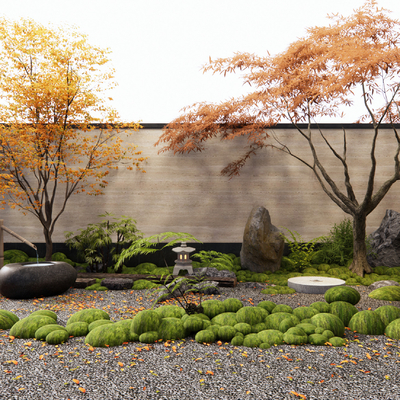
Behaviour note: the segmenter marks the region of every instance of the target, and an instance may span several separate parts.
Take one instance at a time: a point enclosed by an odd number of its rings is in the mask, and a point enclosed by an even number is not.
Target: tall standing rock
[[[252,210],[248,219],[244,232],[242,247],[240,254],[242,269],[247,269],[254,272],[277,271],[280,267],[281,261],[284,249],[284,240],[278,229],[272,225],[269,213],[266,208],[255,206]]]
[[[367,260],[372,267],[382,266],[393,267],[400,267],[400,215],[398,212],[391,210],[387,210],[379,228],[369,236],[371,246]]]

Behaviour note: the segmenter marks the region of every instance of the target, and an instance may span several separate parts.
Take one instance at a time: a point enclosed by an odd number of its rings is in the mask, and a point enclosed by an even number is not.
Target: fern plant
[[[213,266],[213,264],[222,264],[226,265],[229,270],[233,270],[235,266],[233,261],[231,257],[227,254],[215,251],[205,251],[203,250],[198,252],[192,256],[194,258],[198,258],[203,265],[203,266],[208,267]]]

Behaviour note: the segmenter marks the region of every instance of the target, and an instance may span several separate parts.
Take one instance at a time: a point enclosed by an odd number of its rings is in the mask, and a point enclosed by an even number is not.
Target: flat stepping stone
[[[345,281],[341,279],[327,277],[317,276],[303,276],[301,277],[294,277],[288,279],[288,287],[295,289],[298,293],[320,294],[324,294],[327,290],[333,287],[345,285]]]

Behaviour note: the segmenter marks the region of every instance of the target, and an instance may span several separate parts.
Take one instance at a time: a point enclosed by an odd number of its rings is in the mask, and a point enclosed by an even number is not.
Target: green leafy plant
[[[177,232],[163,232],[165,233],[158,234],[145,238],[142,237],[138,239],[133,241],[130,246],[122,251],[115,265],[115,268],[121,268],[125,260],[138,255],[145,255],[154,253],[159,251],[163,251],[165,248],[173,246],[182,242],[195,242],[202,243],[193,236],[187,233]],[[170,241],[160,248],[156,248],[159,244],[167,241],[170,240]],[[168,266],[164,259],[166,266]]]
[[[205,251],[203,250],[198,252],[191,257],[200,259],[200,261],[203,267],[213,267],[214,265],[221,264],[226,265],[226,269],[233,270],[235,269],[235,265],[233,260],[231,256],[227,254],[215,251]]]
[[[312,258],[315,253],[314,249],[316,244],[322,237],[315,238],[308,242],[304,242],[299,234],[295,231],[293,232],[286,228],[284,228],[288,233],[289,231],[290,238],[289,238],[283,234],[282,235],[284,239],[288,244],[290,251],[290,255],[286,258],[290,261],[285,264],[285,269],[291,272],[302,272],[306,268],[311,267],[311,262]]]
[[[96,270],[100,264],[103,272],[107,272],[107,269],[115,263],[119,258],[121,253],[125,247],[138,240],[142,237],[141,233],[136,229],[136,221],[129,217],[123,216],[119,218],[115,218],[113,213],[106,213],[98,216],[107,219],[95,224],[89,224],[86,229],[79,229],[79,235],[72,232],[65,232],[66,243],[69,247],[77,250],[79,256],[83,258],[92,272]],[[115,268],[115,272],[121,272],[122,264]],[[112,242],[115,238],[115,243]]]
[[[173,293],[175,298],[188,315],[204,312],[201,302],[203,294],[201,291],[214,286],[208,285],[202,285],[201,284],[206,278],[203,276],[187,278],[183,277],[178,277],[173,279],[172,275],[163,275],[158,282],[161,286],[153,291],[152,294],[163,293],[154,300],[151,308],[154,308],[155,304],[164,300]],[[197,293],[199,298],[199,302],[192,302],[189,298],[189,293]],[[200,289],[198,285],[202,286],[200,291]],[[155,276],[150,278],[156,278]]]

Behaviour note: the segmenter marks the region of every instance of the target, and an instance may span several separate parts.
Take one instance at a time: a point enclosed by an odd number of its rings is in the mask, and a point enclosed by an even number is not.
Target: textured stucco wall
[[[246,221],[253,206],[262,204],[269,210],[273,224],[278,227],[286,227],[301,234],[304,240],[327,234],[334,223],[340,222],[347,215],[333,203],[322,190],[312,172],[300,162],[285,154],[273,149],[267,149],[250,159],[240,176],[229,179],[220,175],[221,169],[242,153],[245,140],[222,142],[218,140],[210,141],[207,151],[185,155],[174,155],[170,153],[157,154],[158,149],[153,146],[161,133],[161,129],[143,129],[129,138],[149,158],[145,167],[147,173],[143,174],[121,168],[111,173],[108,179],[109,183],[103,196],[74,195],[68,203],[66,210],[58,222],[53,238],[54,242],[64,242],[64,231],[74,231],[98,220],[97,215],[106,211],[135,218],[139,229],[147,235],[170,231],[188,232],[204,242],[241,242]],[[348,158],[352,180],[358,196],[364,193],[370,165],[369,154],[373,131],[364,129],[347,129],[348,141]],[[44,242],[41,226],[36,218],[11,209],[0,210],[0,217],[8,227],[34,243]],[[382,132],[382,139],[378,143],[378,153],[377,186],[393,174],[393,158],[396,146],[392,132],[388,130]],[[387,208],[400,211],[399,197],[400,193],[400,183],[397,182],[379,206],[368,218],[368,233],[377,229]],[[275,133],[296,152],[307,157],[309,150],[304,140],[292,129],[276,129]],[[343,171],[339,162],[321,145],[321,159],[340,187],[344,191]],[[341,155],[343,139],[341,126],[324,130]],[[4,242],[15,242],[14,238],[5,233]]]

